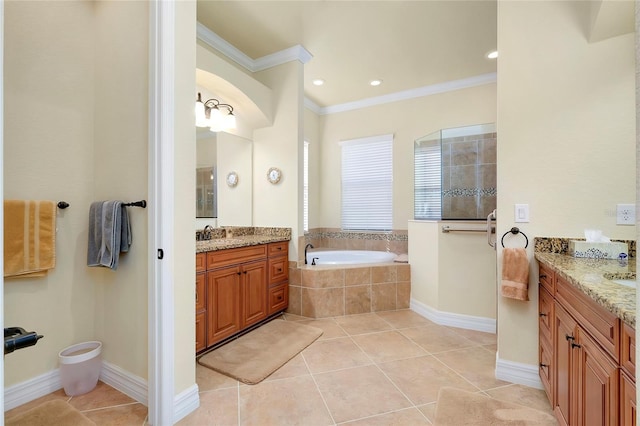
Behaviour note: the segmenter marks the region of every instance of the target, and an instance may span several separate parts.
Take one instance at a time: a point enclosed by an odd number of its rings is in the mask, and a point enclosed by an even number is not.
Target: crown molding
[[[197,22],[197,38],[219,52],[251,72],[261,71],[267,69],[293,61],[299,61],[303,64],[307,63],[313,56],[303,46],[298,45],[258,58],[254,60],[232,45],[218,35],[202,24]]]
[[[319,115],[324,115],[349,111],[383,104],[438,94],[497,82],[497,73],[494,72],[471,77],[417,88],[375,97],[367,98],[361,100],[319,108]]]
[[[355,110],[378,105],[427,96],[493,83],[497,82],[497,73],[493,72],[472,77],[417,88],[389,94],[331,106],[321,107],[311,100],[305,97],[304,104],[306,108],[319,115],[325,115]],[[198,21],[197,26],[197,39],[198,39],[252,73],[264,70],[296,60],[305,65],[314,56],[300,44],[278,52],[258,58],[254,60],[232,45]]]

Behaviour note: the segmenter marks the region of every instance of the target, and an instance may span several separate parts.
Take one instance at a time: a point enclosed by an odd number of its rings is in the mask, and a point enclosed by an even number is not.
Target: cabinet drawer
[[[286,309],[288,306],[288,284],[282,284],[276,286],[269,289],[269,315],[282,310]]]
[[[269,243],[268,246],[268,256],[271,257],[279,256],[288,254],[288,241],[281,241],[283,242]]]
[[[268,260],[269,266],[269,273],[268,271],[269,279],[269,284],[274,284],[279,282],[288,281],[288,259],[285,257],[279,257],[273,258]]]
[[[620,322],[617,317],[600,306],[594,301],[560,277],[556,278],[556,296],[566,310],[580,323],[582,327],[592,335],[596,340],[613,358],[617,363],[620,358]]]
[[[204,273],[196,274],[196,288],[195,301],[196,305],[195,306],[196,313],[205,310],[205,302],[206,300],[205,295],[206,281],[206,277]]]
[[[635,354],[636,350],[635,345],[635,330],[627,324],[623,324],[622,335],[621,354],[621,358],[620,362],[622,367],[631,377],[635,379]]]
[[[221,267],[266,258],[267,245],[261,245],[212,251],[206,253],[207,257],[206,261],[207,265],[207,270],[215,269]]]
[[[196,254],[196,272],[202,272],[206,270],[206,253],[200,253]]]
[[[539,288],[539,326],[540,340],[544,339],[548,342],[553,342],[553,327],[554,305],[553,298],[545,288],[541,285]]]
[[[539,263],[539,282],[540,286],[544,287],[551,295],[555,295],[556,279],[555,272],[541,263]]]
[[[206,316],[204,312],[196,314],[196,319],[195,328],[196,332],[195,339],[195,347],[196,353],[206,348]]]

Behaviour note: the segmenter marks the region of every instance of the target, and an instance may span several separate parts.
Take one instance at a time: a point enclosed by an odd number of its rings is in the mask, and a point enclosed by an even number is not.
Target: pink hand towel
[[[501,296],[525,301],[528,301],[529,269],[529,263],[526,250],[523,248],[506,248],[502,250],[503,256],[502,273]]]

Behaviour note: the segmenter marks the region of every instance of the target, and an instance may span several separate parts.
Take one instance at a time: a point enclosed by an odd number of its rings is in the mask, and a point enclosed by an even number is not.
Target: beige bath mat
[[[9,418],[5,419],[5,426],[95,426],[94,422],[90,420],[80,412],[66,402],[60,399],[56,399],[41,404],[25,412]]]
[[[497,426],[557,426],[557,420],[550,414],[516,404],[502,401],[454,388],[447,387],[440,390],[437,398],[434,426],[484,426],[488,425]]]
[[[199,358],[197,363],[248,384],[255,384],[260,382],[286,363],[322,335],[323,331],[317,328],[294,322],[277,319],[272,321],[225,345]]]

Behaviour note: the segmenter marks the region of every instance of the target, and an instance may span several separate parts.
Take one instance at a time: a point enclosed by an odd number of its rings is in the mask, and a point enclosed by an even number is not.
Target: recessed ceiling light
[[[382,82],[382,80],[376,79],[372,80],[370,82],[371,87],[372,86],[379,86]]]
[[[321,86],[326,82],[322,79],[314,79],[312,83],[316,86]]]
[[[496,50],[497,51],[492,51],[488,53],[487,53],[486,57],[490,59],[494,59],[498,58],[498,51]]]

